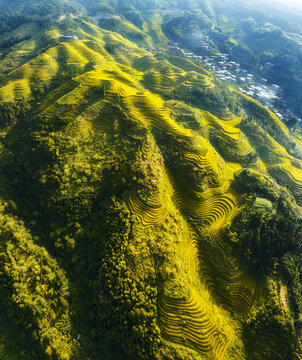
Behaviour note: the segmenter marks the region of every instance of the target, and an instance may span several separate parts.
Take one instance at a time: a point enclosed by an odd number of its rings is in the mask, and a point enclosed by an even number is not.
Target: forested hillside
[[[14,0],[0,9],[0,312],[0,360],[240,360],[298,360],[302,358],[302,131],[297,126],[289,130],[277,115],[252,98],[221,81],[197,62],[168,52],[169,42],[176,41],[172,35],[185,36],[177,28],[181,23],[186,30],[188,21],[211,30],[219,1],[182,2],[138,1],[33,1]]]

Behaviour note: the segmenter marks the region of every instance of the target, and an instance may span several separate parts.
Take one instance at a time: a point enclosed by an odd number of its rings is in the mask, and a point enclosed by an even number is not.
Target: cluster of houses
[[[159,48],[155,47],[156,48],[150,47],[146,48],[145,50],[151,53],[156,55],[157,54],[163,53],[162,52]]]
[[[207,35],[203,36],[203,43],[201,47],[203,48],[201,49],[208,51],[209,49],[209,45],[210,47],[209,42],[209,36],[205,36]]]
[[[176,56],[185,57],[185,53],[184,52],[180,47],[178,43],[169,43],[169,49],[168,51],[169,55],[174,56]]]
[[[103,20],[120,19],[121,19],[121,17],[117,15],[115,15],[108,11],[97,11],[91,18],[95,20],[96,21]]]
[[[204,56],[203,63],[206,68],[217,76],[220,80],[225,81],[231,82],[244,81],[244,74],[240,68],[240,64],[229,60],[228,54],[218,54],[210,56]]]
[[[284,100],[281,95],[281,90],[279,86],[274,84],[270,85],[266,78],[259,78],[248,72],[248,71],[241,68],[240,64],[234,61],[230,61],[228,54],[221,54],[201,56],[195,54],[191,52],[185,53],[180,47],[178,43],[169,43],[169,54],[173,56],[181,56],[200,63],[208,70],[221,80],[225,82],[231,83],[238,88],[239,91],[260,101],[265,106],[275,112],[277,116],[285,121],[293,117],[293,113],[288,108]]]
[[[192,60],[202,62],[203,58],[203,56],[200,56],[193,53],[185,53],[180,47],[179,43],[175,43],[171,42],[169,44],[169,55],[173,56],[177,56],[184,57],[188,58]],[[207,47],[206,50],[208,50],[208,46],[208,45],[203,44],[202,47],[205,46]],[[206,38],[210,38],[207,36],[203,37]]]
[[[78,36],[73,34],[69,34],[71,35],[61,35],[59,36],[59,40],[64,41],[71,41],[78,40]]]
[[[232,83],[243,93],[258,100],[266,107],[271,110],[281,119],[286,122],[294,116],[291,110],[289,110],[288,106],[282,96],[282,92],[279,86],[275,84],[269,84],[267,79],[258,77],[241,68],[240,64],[234,61],[230,61],[228,54],[218,54],[211,56],[204,56],[202,61],[204,66],[221,80],[225,82]],[[267,63],[267,66],[273,66],[273,64]]]
[[[277,94],[281,91],[278,85],[267,85],[267,83],[266,79],[259,79],[259,82],[255,81],[253,83],[249,84],[248,83],[248,88],[244,88],[240,87],[237,89],[247,95],[259,100],[260,100],[263,105],[269,108],[271,108],[279,102],[280,96]]]

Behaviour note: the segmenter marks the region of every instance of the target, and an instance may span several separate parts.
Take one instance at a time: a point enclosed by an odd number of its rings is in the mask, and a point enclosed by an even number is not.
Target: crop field
[[[215,317],[207,309],[199,295],[193,291],[188,300],[181,300],[164,297],[160,300],[159,307],[163,332],[163,336],[170,341],[191,347],[199,352],[204,353],[212,351],[214,359],[220,360],[224,358],[224,354],[228,346],[232,339],[232,329],[220,327]]]
[[[240,118],[236,118],[228,120],[222,120],[213,115],[208,112],[202,112],[203,117],[207,124],[216,128],[220,129],[224,134],[232,139],[232,140],[237,141],[239,140],[240,129],[236,125],[240,124],[241,120]]]
[[[162,223],[166,218],[167,216],[167,212],[165,208],[165,206],[163,206],[156,208],[151,207],[144,204],[135,193],[136,192],[130,192],[128,202],[131,212],[139,217],[144,225],[158,225]]]
[[[34,175],[41,187],[48,181],[52,190],[52,201],[58,196],[56,211],[61,214],[70,211],[79,220],[74,224],[75,240],[64,235],[69,225],[57,235],[53,232],[55,246],[67,256],[84,236],[77,232],[77,227],[86,222],[94,206],[103,215],[105,199],[112,201],[122,214],[119,220],[128,230],[122,235],[117,231],[105,256],[107,260],[112,258],[110,251],[121,252],[116,273],[120,275],[130,253],[137,245],[127,244],[133,232],[138,231],[141,237],[137,243],[150,241],[142,251],[138,250],[135,256],[142,263],[140,256],[150,256],[150,276],[155,282],[168,273],[154,294],[154,309],[148,312],[138,307],[135,317],[141,318],[143,314],[153,314],[159,324],[162,339],[196,352],[207,359],[230,360],[229,352],[235,354],[236,338],[259,303],[263,301],[261,285],[256,280],[251,265],[241,262],[237,253],[231,250],[232,242],[237,245],[238,234],[229,230],[233,220],[258,198],[267,197],[273,213],[278,206],[277,191],[288,194],[300,194],[302,189],[302,162],[295,151],[302,143],[302,132],[290,133],[277,116],[252,99],[231,89],[232,96],[242,101],[242,109],[235,114],[229,109],[236,108],[216,100],[221,88],[214,76],[193,61],[164,54],[153,55],[116,33],[104,30],[84,20],[79,21],[77,32],[79,40],[57,42],[39,54],[33,53],[40,39],[33,38],[17,46],[16,65],[23,52],[32,56],[5,74],[0,89],[1,103],[17,108],[20,103],[35,104],[31,133],[33,143],[37,142],[36,156],[47,156],[47,173],[43,173],[44,162]],[[167,45],[155,14],[142,27],[144,31],[123,19],[117,25],[130,32],[147,35],[140,41],[148,43],[153,32],[160,39],[163,48]],[[249,167],[259,174],[269,177],[281,186],[273,191],[260,177],[249,177],[250,183],[242,184],[238,178]],[[149,304],[142,282],[134,286],[133,293],[140,291],[139,297]],[[55,41],[65,30],[59,26],[48,31],[48,35]],[[33,35],[37,26],[28,24],[15,30]],[[122,285],[135,284],[138,271]],[[115,315],[118,323],[121,309],[117,307]],[[194,103],[195,98],[204,96],[204,101]],[[107,185],[100,189],[104,178],[109,179]],[[184,288],[182,295],[172,289]],[[245,185],[249,190],[248,195],[242,191]],[[131,296],[125,302],[133,305]],[[115,188],[108,196],[107,188]],[[276,137],[274,129],[281,129]],[[291,195],[285,201],[293,202]],[[115,279],[113,284],[123,284]],[[123,298],[120,294],[113,299]],[[75,255],[71,261],[77,262]]]
[[[45,53],[39,56],[27,63],[21,66],[7,75],[7,84],[0,88],[0,98],[6,102],[11,102],[17,99],[23,98],[24,99],[28,98],[31,95],[33,86],[43,85],[47,84],[57,73],[58,69],[57,56],[57,48],[52,48]]]

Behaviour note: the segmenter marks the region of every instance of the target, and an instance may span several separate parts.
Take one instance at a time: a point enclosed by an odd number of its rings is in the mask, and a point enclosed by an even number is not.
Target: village
[[[282,96],[282,90],[277,84],[269,84],[268,80],[250,73],[246,70],[241,68],[240,64],[234,61],[231,61],[228,54],[202,55],[204,56],[198,55],[192,52],[185,52],[180,46],[180,44],[170,42],[169,47],[168,54],[172,56],[178,56],[186,58],[201,64],[202,66],[213,74],[222,81],[230,84],[239,91],[261,102],[266,107],[275,113],[283,122],[287,123],[296,117],[288,107],[286,102]],[[209,37],[204,35],[202,48],[204,51],[209,52]],[[154,54],[162,52],[157,49],[150,48],[146,49]],[[302,119],[297,119],[300,126],[302,123]],[[267,66],[271,66],[272,64],[267,63]]]

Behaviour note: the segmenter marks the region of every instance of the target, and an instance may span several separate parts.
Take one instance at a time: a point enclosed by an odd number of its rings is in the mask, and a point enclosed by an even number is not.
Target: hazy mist
[[[265,5],[273,4],[277,4],[281,9],[281,7],[285,9],[292,10],[300,10],[302,16],[302,1],[300,0],[285,0],[287,1],[281,0],[258,0],[261,2],[267,4]],[[298,13],[297,15],[299,15]]]

